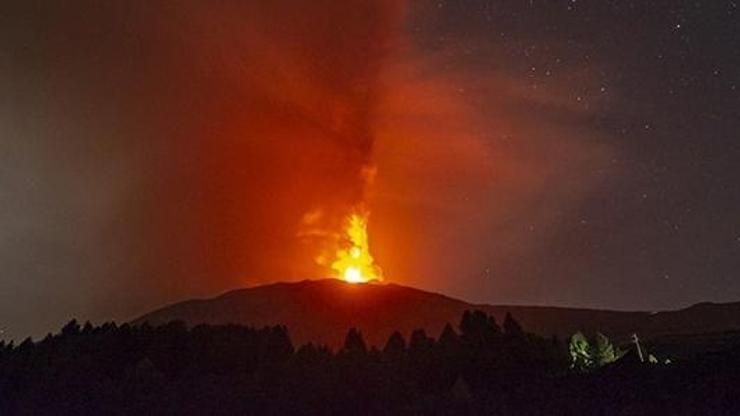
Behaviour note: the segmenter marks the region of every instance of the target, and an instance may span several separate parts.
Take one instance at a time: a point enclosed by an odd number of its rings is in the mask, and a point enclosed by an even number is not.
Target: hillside
[[[231,291],[215,298],[180,302],[151,312],[133,321],[136,325],[147,321],[152,324],[159,324],[174,320],[181,320],[191,325],[203,323],[219,324],[232,323],[254,326],[285,324],[295,343],[314,342],[336,346],[342,342],[348,328],[356,327],[361,329],[368,343],[382,346],[393,331],[398,330],[407,335],[415,328],[425,328],[430,335],[437,336],[447,322],[456,325],[465,309],[480,309],[494,315],[500,323],[508,311],[529,331],[547,336],[567,337],[579,330],[589,332],[600,331],[618,340],[625,341],[635,331],[645,340],[658,336],[728,331],[740,329],[740,303],[716,304],[704,303],[680,310],[654,313],[611,311],[555,307],[488,305],[476,305],[439,294],[393,284],[370,284],[354,285],[331,279],[272,284]]]

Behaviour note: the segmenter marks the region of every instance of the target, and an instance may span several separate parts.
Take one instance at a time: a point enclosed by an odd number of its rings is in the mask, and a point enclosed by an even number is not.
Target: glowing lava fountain
[[[349,283],[362,283],[382,280],[382,272],[379,266],[376,265],[369,249],[367,229],[367,214],[352,213],[348,218],[345,233],[345,241],[346,247],[340,248],[336,254],[336,260],[331,264],[332,269],[338,273],[340,278]]]

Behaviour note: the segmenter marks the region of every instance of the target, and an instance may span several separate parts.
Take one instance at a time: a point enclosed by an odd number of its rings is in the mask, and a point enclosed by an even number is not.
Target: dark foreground
[[[157,327],[107,324],[97,327],[68,324],[60,333],[33,344],[30,340],[16,346],[0,346],[0,415],[166,415],[401,414],[586,415],[740,415],[740,349],[731,349],[665,365],[640,363],[631,353],[615,363],[589,372],[571,370],[567,345],[555,339],[544,339],[527,333],[509,316],[500,328],[492,318],[482,313],[465,313],[457,331],[448,326],[438,339],[428,338],[423,330],[414,332],[408,341],[395,333],[381,350],[367,348],[359,331],[349,331],[344,347],[336,352],[309,344],[295,350],[284,327],[254,329],[238,326],[200,326],[190,329],[177,322]]]

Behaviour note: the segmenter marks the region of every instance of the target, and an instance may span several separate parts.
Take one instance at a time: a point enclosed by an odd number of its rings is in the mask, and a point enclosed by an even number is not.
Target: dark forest
[[[349,329],[343,347],[336,351],[310,343],[294,347],[284,325],[257,329],[235,325],[202,325],[190,328],[178,321],[159,326],[106,323],[99,327],[70,321],[60,332],[35,343],[29,339],[19,345],[3,344],[0,350],[0,413],[13,415],[154,414],[230,415],[235,414],[505,414],[604,414],[613,415],[658,414],[733,414],[740,411],[740,385],[736,369],[740,364],[740,348],[668,363],[640,362],[634,350],[626,350],[618,361],[595,368],[577,368],[573,342],[528,334],[509,314],[500,326],[493,317],[478,311],[465,312],[456,328],[449,324],[436,340],[419,328],[407,340],[396,331],[381,348],[366,345],[360,330]]]

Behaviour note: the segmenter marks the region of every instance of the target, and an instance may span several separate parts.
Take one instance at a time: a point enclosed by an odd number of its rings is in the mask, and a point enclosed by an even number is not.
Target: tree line
[[[604,378],[609,369],[593,374],[573,370],[569,347],[556,338],[546,338],[528,333],[508,314],[500,326],[494,317],[479,311],[464,312],[456,328],[448,324],[438,337],[431,337],[421,328],[407,336],[395,331],[383,346],[367,346],[359,329],[349,329],[343,346],[335,350],[310,343],[295,347],[285,326],[254,328],[236,325],[201,325],[190,328],[178,321],[159,326],[108,323],[98,326],[71,321],[57,333],[35,343],[29,339],[17,345],[0,342],[0,414],[44,415],[215,414],[444,414],[456,413],[533,414],[546,410],[550,414],[565,414],[610,400],[602,381],[621,383],[619,388],[631,388],[632,378],[645,376],[644,368],[631,368],[615,377]]]

